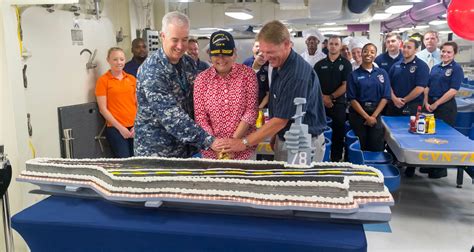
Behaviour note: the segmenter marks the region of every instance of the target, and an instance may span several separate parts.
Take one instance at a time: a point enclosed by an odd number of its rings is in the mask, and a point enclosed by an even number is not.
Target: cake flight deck
[[[186,209],[215,210],[221,208],[237,214],[241,213],[263,215],[295,215],[318,218],[343,219],[361,222],[387,221],[391,218],[389,206],[393,205],[393,198],[383,183],[383,175],[376,168],[348,163],[313,163],[309,166],[293,165],[275,161],[251,161],[136,157],[124,159],[57,159],[39,158],[27,161],[26,170],[21,173],[17,180],[38,185],[41,192],[49,194],[63,194],[76,196],[101,197],[107,200],[150,207],[172,206]]]

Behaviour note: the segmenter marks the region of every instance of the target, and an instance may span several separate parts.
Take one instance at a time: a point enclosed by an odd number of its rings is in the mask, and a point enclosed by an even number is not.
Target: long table
[[[409,126],[409,116],[394,117],[384,116],[382,122],[385,128],[385,140],[395,155],[399,162],[415,166],[442,167],[458,167],[457,183],[460,188],[462,183],[463,170],[474,167],[474,141],[465,136],[441,120],[436,120],[436,134],[416,134],[408,132]]]
[[[193,251],[367,251],[366,239],[362,224],[336,223],[321,222],[302,219],[274,218],[229,215],[131,207],[96,199],[85,199],[68,197],[52,196],[16,214],[12,219],[13,228],[23,237],[31,250],[36,252],[49,251]]]

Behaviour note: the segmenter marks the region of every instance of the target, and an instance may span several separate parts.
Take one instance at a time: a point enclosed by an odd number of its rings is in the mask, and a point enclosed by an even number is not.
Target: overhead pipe
[[[359,14],[363,13],[368,10],[371,5],[373,4],[374,0],[348,0],[348,8],[352,13]]]
[[[422,22],[430,21],[445,13],[448,7],[451,0],[427,0],[426,2],[417,4],[409,10],[401,14],[397,17],[393,19],[385,21],[381,23],[381,27],[383,32],[390,31],[401,27],[405,27],[411,25],[415,25]]]
[[[95,13],[97,21],[98,20],[100,19],[100,8],[99,3],[100,5],[100,0],[94,0],[95,9],[96,13]]]

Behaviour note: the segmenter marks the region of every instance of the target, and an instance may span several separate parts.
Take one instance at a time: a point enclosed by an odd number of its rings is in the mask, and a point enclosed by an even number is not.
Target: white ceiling
[[[206,36],[213,32],[199,30],[199,28],[232,28],[235,34],[245,37],[247,33],[245,31],[250,25],[256,29],[260,28],[265,22],[272,20],[279,20],[288,25],[288,27],[296,31],[300,31],[312,27],[322,27],[324,23],[332,22],[336,25],[361,24],[368,24],[372,22],[372,16],[376,11],[385,9],[386,5],[394,2],[401,3],[416,3],[430,1],[428,0],[375,0],[368,10],[361,14],[352,13],[347,6],[347,0],[255,0],[251,1],[233,0],[197,0],[193,1],[173,0],[167,0],[169,11],[177,10],[186,13],[190,17],[192,29],[192,34],[196,36]],[[231,6],[240,6],[251,10],[255,18],[245,21],[230,18],[224,15],[225,9]],[[349,35],[343,30],[341,35]],[[395,15],[390,18],[397,17]]]

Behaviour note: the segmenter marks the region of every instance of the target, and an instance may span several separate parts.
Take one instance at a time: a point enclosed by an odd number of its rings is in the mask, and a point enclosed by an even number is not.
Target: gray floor
[[[474,243],[474,188],[471,178],[464,172],[464,188],[456,188],[456,169],[448,170],[448,177],[440,179],[429,179],[426,174],[419,173],[418,169],[414,178],[405,178],[402,174],[401,187],[394,195],[396,203],[392,210],[392,220],[390,221],[391,233],[377,232],[366,232],[368,247],[368,251],[420,251],[441,252],[470,251]]]

